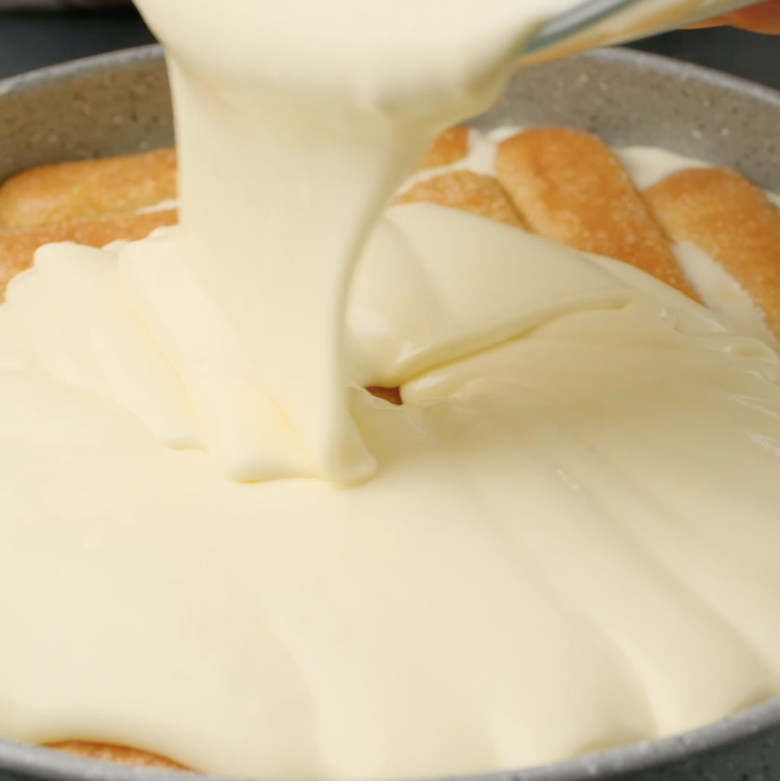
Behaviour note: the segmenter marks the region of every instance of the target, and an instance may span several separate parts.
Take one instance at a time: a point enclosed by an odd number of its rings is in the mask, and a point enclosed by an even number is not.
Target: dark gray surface
[[[634,48],[684,60],[716,69],[780,89],[780,37],[760,35],[743,31],[723,28],[716,29],[674,32],[635,44]]]
[[[138,15],[131,9],[95,13],[25,14],[0,14],[0,78],[44,66],[95,54],[151,43],[153,38]],[[637,44],[636,48],[666,55],[715,68],[780,89],[780,39],[733,30],[710,30],[677,32]]]
[[[131,9],[92,13],[87,12],[51,13],[10,13],[0,14],[0,78],[61,62],[102,53],[151,43],[154,39],[137,14]]]
[[[486,124],[563,122],[600,133],[615,143],[646,143],[649,139],[682,152],[696,150],[714,160],[734,163],[766,185],[780,187],[780,159],[770,140],[780,125],[780,95],[769,90],[663,60],[618,51],[597,53],[519,72],[504,102],[485,120]],[[146,143],[171,143],[171,121],[164,67],[158,50],[131,53],[0,84],[0,176],[34,163],[86,154],[109,154],[140,149]],[[760,781],[780,780],[780,700],[711,727],[672,739],[634,746],[549,768],[474,778],[470,781]],[[0,741],[0,781],[169,781],[176,776],[90,762]]]

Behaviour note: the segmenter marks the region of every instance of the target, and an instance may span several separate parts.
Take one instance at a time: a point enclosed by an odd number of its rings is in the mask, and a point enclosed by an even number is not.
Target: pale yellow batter
[[[138,746],[207,772],[278,779],[377,779],[459,774],[532,765],[699,726],[780,693],[780,518],[780,360],[768,344],[730,331],[718,317],[630,266],[581,254],[479,217],[425,204],[381,209],[440,128],[490,105],[509,75],[513,52],[546,14],[574,3],[506,0],[288,0],[283,4],[253,0],[143,0],[139,5],[175,53],[172,64],[182,166],[182,226],[138,243],[102,250],[51,244],[10,287],[0,325],[0,735],[29,742],[81,739]],[[361,390],[364,385],[401,386],[405,405],[397,408]]]

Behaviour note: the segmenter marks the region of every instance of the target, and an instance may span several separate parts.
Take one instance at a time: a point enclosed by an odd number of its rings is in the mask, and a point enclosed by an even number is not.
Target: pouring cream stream
[[[400,0],[286,0],[284,4],[250,0],[140,0],[139,6],[168,48],[177,121],[177,141],[182,162],[180,263],[208,293],[236,339],[230,360],[223,341],[206,358],[202,339],[196,355],[178,353],[179,372],[186,377],[193,363],[219,363],[220,383],[197,395],[207,445],[234,478],[254,480],[309,474],[349,484],[368,477],[376,467],[349,415],[345,395],[350,379],[343,359],[344,317],[349,281],[361,249],[387,201],[440,131],[460,120],[483,112],[498,98],[526,41],[545,19],[577,4],[571,0]],[[647,7],[622,15],[621,24],[636,27],[648,13]],[[679,3],[655,3],[651,13],[680,14]],[[171,330],[160,311],[161,329]]]
[[[574,2],[491,0],[141,0],[139,6],[170,49],[182,168],[182,227],[140,242],[98,251],[67,244],[42,248],[33,270],[16,278],[0,311],[0,609],[7,632],[0,649],[0,735],[33,742],[80,738],[144,747],[204,771],[242,777],[376,779],[460,774],[544,763],[636,739],[669,735],[722,717],[780,692],[779,507],[780,366],[768,345],[731,333],[714,315],[631,267],[571,251],[515,229],[435,206],[382,207],[439,129],[489,106],[504,86],[521,43],[546,16]],[[369,385],[402,386],[405,406],[393,407],[361,389]]]
[[[168,47],[177,121],[177,141],[181,158],[182,260],[240,337],[235,365],[220,365],[223,385],[206,399],[210,449],[221,453],[229,473],[244,480],[312,474],[345,483],[367,478],[376,467],[346,409],[347,376],[343,353],[345,308],[349,282],[360,251],[387,201],[439,132],[455,122],[485,110],[499,97],[522,43],[547,16],[572,4],[571,0],[535,0],[518,7],[516,0],[436,2],[389,2],[293,0],[282,4],[250,0],[147,0],[138,4]],[[230,421],[212,407],[231,408]]]

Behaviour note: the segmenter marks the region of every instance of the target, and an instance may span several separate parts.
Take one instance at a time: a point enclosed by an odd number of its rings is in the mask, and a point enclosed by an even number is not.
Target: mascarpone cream
[[[717,316],[631,267],[572,251],[495,222],[426,204],[381,210],[439,130],[488,106],[501,91],[521,44],[547,15],[574,2],[547,0],[328,0],[140,0],[139,5],[170,48],[181,173],[181,227],[104,250],[57,244],[38,251],[35,268],[15,279],[0,310],[0,687],[0,735],[33,743],[78,738],[143,747],[209,773],[284,779],[421,777],[528,766],[698,726],[780,693],[780,567],[775,552],[780,542],[780,361],[769,345],[732,332]],[[400,386],[406,404],[397,408],[366,393],[364,385]]]
[[[121,278],[134,245],[115,255],[73,246],[41,251],[36,270],[16,281],[3,308],[0,398],[0,606],[7,636],[0,651],[0,734],[29,742],[78,737],[143,746],[205,771],[242,776],[289,778],[379,778],[473,772],[543,763],[631,740],[667,735],[710,722],[780,692],[779,525],[780,368],[776,354],[760,341],[733,335],[708,311],[628,265],[576,253],[509,227],[430,204],[393,207],[377,228],[359,264],[348,307],[350,357],[363,384],[401,384],[405,405],[397,408],[356,387],[350,391],[350,411],[379,467],[373,480],[347,490],[313,478],[241,484],[229,481],[202,451],[176,452],[156,442],[151,433],[176,430],[163,402],[184,397],[176,374],[152,373],[164,355]],[[44,333],[34,313],[43,301],[58,317]],[[157,403],[132,394],[138,364],[144,367],[142,390]],[[80,371],[68,388],[54,372]]]

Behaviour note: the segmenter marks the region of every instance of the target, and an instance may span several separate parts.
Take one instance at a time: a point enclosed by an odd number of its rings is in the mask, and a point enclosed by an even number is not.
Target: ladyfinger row
[[[620,260],[647,272],[696,300],[700,299],[690,280],[686,278],[672,247],[684,241],[695,244],[728,272],[761,310],[769,328],[780,339],[780,212],[761,189],[733,170],[712,168],[692,168],[673,173],[640,193],[619,157],[606,144],[588,133],[564,128],[545,128],[520,132],[498,144],[494,177],[456,170],[419,178],[396,199],[398,203],[431,202],[463,210],[523,228],[578,250]]]
[[[697,292],[682,270],[671,245],[691,241],[718,262],[738,282],[764,314],[768,326],[780,338],[780,212],[761,190],[735,171],[710,168],[687,169],[673,174],[640,193],[617,155],[605,144],[588,133],[562,128],[543,128],[516,133],[498,145],[493,176],[457,167],[469,157],[473,130],[458,126],[442,134],[424,160],[420,170],[433,173],[419,177],[396,199],[398,203],[428,202],[463,210],[538,234],[577,249],[627,262],[698,300]],[[46,166],[23,172],[0,186],[0,292],[13,275],[30,266],[36,248],[52,241],[72,241],[94,246],[103,246],[116,239],[141,239],[158,227],[174,224],[179,216],[174,208],[153,209],[176,198],[176,158],[173,149],[139,155]]]

